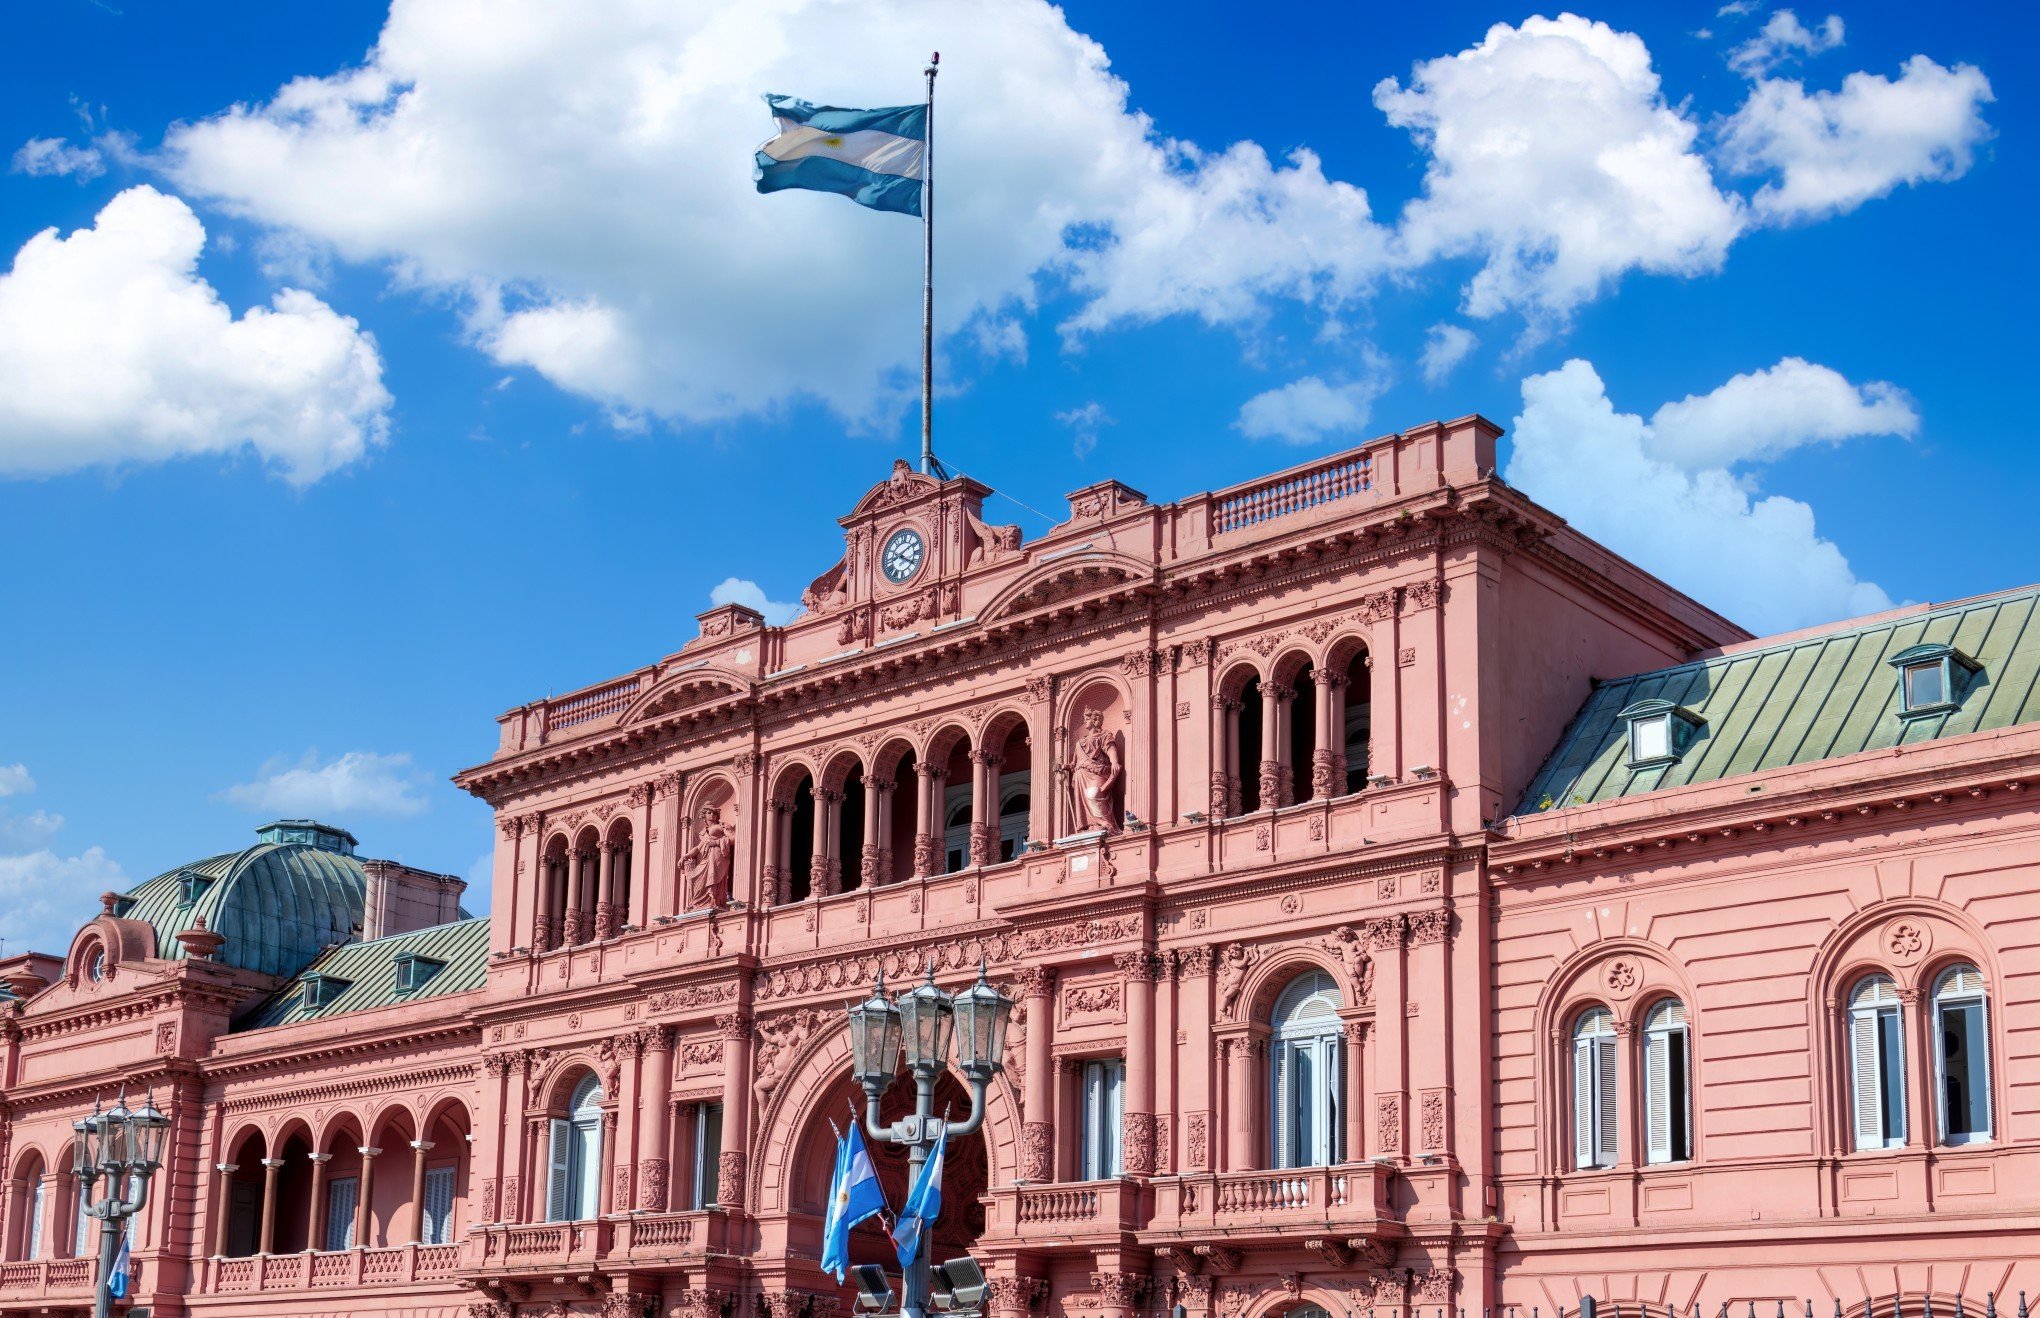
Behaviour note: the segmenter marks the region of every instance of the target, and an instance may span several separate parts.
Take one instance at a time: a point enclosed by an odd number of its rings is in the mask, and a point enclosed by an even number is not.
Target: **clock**
[[[892,534],[885,542],[881,554],[881,568],[886,579],[895,585],[902,584],[914,577],[924,562],[925,548],[921,535],[915,529],[903,527]]]

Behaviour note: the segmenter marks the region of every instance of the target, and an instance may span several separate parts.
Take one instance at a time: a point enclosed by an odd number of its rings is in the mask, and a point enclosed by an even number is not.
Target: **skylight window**
[[[1704,724],[1704,720],[1691,711],[1660,698],[1638,702],[1621,711],[1618,717],[1627,721],[1629,738],[1628,768],[1639,769],[1657,767],[1674,763],[1683,756]]]
[[[304,978],[304,994],[306,1007],[320,1009],[330,1005],[352,985],[351,981],[324,974],[310,974]]]
[[[1889,661],[1899,671],[1900,718],[1910,718],[1952,711],[1958,708],[1983,671],[1981,664],[1967,655],[1945,644],[1924,644],[1907,648]]]
[[[413,953],[403,953],[396,958],[397,982],[399,991],[406,993],[415,992],[446,966],[445,962]]]

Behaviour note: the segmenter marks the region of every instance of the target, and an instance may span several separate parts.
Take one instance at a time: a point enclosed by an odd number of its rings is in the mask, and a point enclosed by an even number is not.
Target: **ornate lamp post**
[[[109,1286],[125,1221],[141,1211],[146,1202],[148,1183],[161,1164],[161,1152],[170,1119],[154,1107],[152,1091],[139,1110],[128,1109],[124,1090],[114,1109],[102,1112],[96,1103],[92,1114],[73,1123],[75,1137],[73,1170],[80,1183],[79,1194],[84,1213],[101,1221],[100,1255],[95,1287],[95,1318],[109,1318],[113,1298]]]
[[[923,984],[889,1001],[881,974],[869,999],[848,1009],[855,1077],[867,1095],[866,1132],[872,1140],[906,1146],[910,1156],[910,1185],[918,1181],[930,1152],[945,1134],[953,1139],[976,1132],[982,1126],[988,1082],[1001,1070],[1005,1030],[1015,1003],[990,986],[983,965],[977,983],[951,996],[935,985],[932,963]],[[971,1108],[967,1120],[957,1125],[933,1114],[934,1084],[947,1065],[953,1034],[957,1064],[971,1087]],[[925,1318],[930,1294],[930,1249],[925,1242],[903,1277],[901,1318]],[[915,1083],[915,1112],[886,1127],[879,1121],[879,1100],[894,1079],[897,1060],[903,1055]]]

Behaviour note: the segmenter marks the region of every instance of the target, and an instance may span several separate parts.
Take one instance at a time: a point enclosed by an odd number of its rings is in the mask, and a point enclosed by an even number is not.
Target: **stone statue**
[[[1337,957],[1350,980],[1356,1003],[1371,1003],[1374,974],[1374,968],[1365,938],[1353,926],[1343,925],[1336,929],[1333,938],[1325,943],[1327,950]]]
[[[1083,730],[1076,740],[1069,767],[1078,811],[1084,828],[1116,833],[1123,827],[1123,817],[1120,802],[1123,773],[1116,737],[1103,729],[1103,713],[1095,708],[1083,713]]]
[[[700,826],[693,845],[680,859],[685,910],[722,907],[729,902],[735,832],[721,822],[719,810],[713,806],[703,808],[700,817]]]
[[[1254,958],[1245,946],[1235,943],[1226,947],[1220,954],[1218,969],[1218,1009],[1222,1017],[1231,1017]]]

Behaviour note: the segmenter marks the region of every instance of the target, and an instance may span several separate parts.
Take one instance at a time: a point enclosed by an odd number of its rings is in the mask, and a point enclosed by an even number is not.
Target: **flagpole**
[[[926,68],[926,105],[923,171],[922,215],[924,222],[924,261],[921,438],[920,472],[933,475],[940,470],[935,458],[932,443],[932,417],[933,317],[932,284],[934,253],[933,226],[933,95],[939,64],[939,52],[935,52]]]

